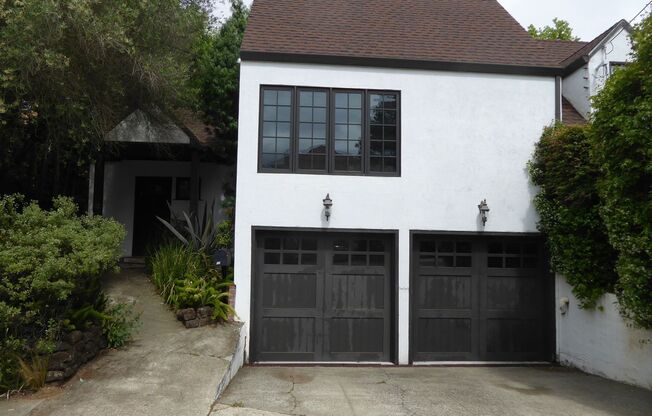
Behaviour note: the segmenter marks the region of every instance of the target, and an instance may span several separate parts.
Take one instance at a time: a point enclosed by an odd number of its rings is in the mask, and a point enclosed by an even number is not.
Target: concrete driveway
[[[374,415],[466,415],[503,416],[507,415],[576,416],[586,415],[597,416],[607,415],[652,416],[652,391],[640,389],[568,369],[555,367],[343,367],[243,367],[214,407],[211,416],[252,415]]]

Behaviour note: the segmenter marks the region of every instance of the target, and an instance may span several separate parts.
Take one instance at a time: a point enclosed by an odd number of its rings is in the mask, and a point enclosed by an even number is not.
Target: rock
[[[63,380],[65,376],[63,371],[47,371],[46,376],[46,380],[45,380],[47,383],[56,381],[60,381]]]
[[[213,315],[214,308],[210,306],[202,306],[204,307],[197,308],[197,317],[200,318],[209,318]]]
[[[196,328],[200,326],[199,324],[199,320],[197,319],[193,319],[189,320],[186,320],[184,323],[185,327],[188,328]]]
[[[77,330],[75,330],[66,335],[65,340],[66,341],[71,344],[75,344],[82,340],[82,339],[84,335],[81,331]]]
[[[188,309],[184,309],[180,310],[182,316],[182,320],[185,321],[194,320],[196,317],[196,313],[195,309],[191,308],[186,308]]]

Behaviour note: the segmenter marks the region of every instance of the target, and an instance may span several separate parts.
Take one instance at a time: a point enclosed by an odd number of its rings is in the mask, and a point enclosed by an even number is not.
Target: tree
[[[580,39],[572,34],[573,31],[568,22],[562,19],[553,18],[553,26],[549,26],[547,25],[541,28],[536,28],[534,25],[530,24],[527,29],[528,33],[533,37],[537,39],[550,40],[580,41]]]
[[[204,115],[207,123],[215,127],[217,135],[221,138],[220,142],[234,144],[237,138],[238,105],[239,91],[239,66],[238,62],[241,44],[249,15],[249,9],[243,4],[242,0],[231,0],[231,6],[232,14],[217,31],[209,33],[203,37],[197,49],[197,57],[193,70],[193,83],[199,94],[199,101],[198,108]],[[232,145],[228,150],[234,150]]]
[[[652,132],[651,128],[652,112],[652,16],[648,16],[636,28],[632,36],[634,53],[632,62],[617,71],[607,80],[603,89],[593,100],[594,110],[592,128],[592,157],[599,166],[600,176],[597,187],[602,201],[601,215],[606,227],[610,243],[618,253],[616,268],[619,278],[616,289],[622,313],[640,327],[652,328]]]
[[[104,134],[135,108],[151,106],[166,108],[187,107],[195,102],[195,93],[189,82],[194,46],[207,31],[209,23],[209,0],[122,0],[109,2],[94,0],[0,0],[0,150],[0,193],[20,192],[46,203],[57,193],[82,197],[87,187],[86,179],[88,162],[94,158]]]

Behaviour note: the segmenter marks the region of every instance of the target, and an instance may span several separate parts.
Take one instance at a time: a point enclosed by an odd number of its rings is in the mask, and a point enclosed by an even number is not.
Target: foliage
[[[622,313],[640,327],[652,328],[652,91],[652,17],[646,17],[636,29],[633,35],[634,58],[631,63],[615,72],[607,81],[601,92],[595,97],[592,133],[592,155],[600,170],[598,189],[602,201],[601,214],[605,224],[611,245],[616,249],[618,256],[616,267],[619,277],[616,289]]]
[[[106,317],[102,320],[102,327],[104,335],[107,336],[108,346],[112,348],[118,348],[126,344],[132,337],[134,333],[141,325],[140,317],[140,313],[136,313],[132,304],[122,303],[116,303],[107,308],[104,312]]]
[[[536,28],[534,25],[530,24],[527,29],[528,33],[533,37],[537,39],[552,40],[579,41],[580,39],[572,34],[573,31],[568,22],[562,19],[557,18],[553,18],[553,26],[547,25],[541,28]]]
[[[215,253],[219,247],[218,244],[218,226],[217,228],[214,221],[215,209],[215,199],[209,208],[205,202],[201,219],[196,215],[189,216],[187,212],[183,212],[184,221],[182,223],[184,228],[176,227],[171,223],[157,216],[158,220],[163,223],[168,230],[182,243],[194,251],[204,253],[209,256]],[[171,215],[173,216],[172,207],[170,206]]]
[[[37,390],[44,386],[46,380],[47,370],[49,362],[49,358],[46,356],[38,355],[34,355],[30,362],[26,361],[19,357],[17,358],[20,368],[20,373],[24,383],[26,385],[33,390]]]
[[[215,127],[221,143],[234,143],[237,138],[237,124],[239,84],[239,66],[238,62],[240,47],[249,15],[249,9],[243,4],[242,0],[231,0],[232,14],[216,32],[208,33],[196,47],[196,59],[193,66],[193,84],[199,93],[199,109],[205,114],[207,123]],[[226,151],[233,153],[233,145]]]
[[[599,213],[600,202],[596,187],[598,169],[589,156],[590,144],[588,137],[588,127],[556,125],[545,129],[529,165],[529,173],[534,184],[540,187],[540,191],[533,201],[540,216],[539,230],[546,235],[553,269],[566,277],[582,307],[594,307],[597,300],[605,293],[613,290],[617,277],[614,270],[615,262],[615,253],[608,241],[605,228]]]
[[[125,234],[124,228],[118,222],[100,217],[78,216],[75,204],[68,198],[54,198],[52,211],[42,210],[35,202],[26,203],[21,195],[0,197],[0,334],[0,388],[7,389],[15,387],[20,378],[16,356],[25,357],[28,352],[49,353],[62,329],[73,324],[70,317],[79,324],[89,317],[82,312],[76,315],[75,311],[101,310],[104,302],[98,276],[114,267],[121,253],[120,245]]]
[[[210,0],[119,0],[110,2],[97,0],[0,0],[0,149],[0,193],[22,192],[42,203],[49,203],[52,195],[64,194],[84,196],[87,186],[86,176],[88,164],[94,157],[104,134],[136,107],[170,109],[192,107],[196,101],[197,89],[190,84],[191,68],[195,52],[194,47],[208,33]]]
[[[231,283],[223,278],[213,266],[208,256],[204,253],[196,251],[187,246],[176,244],[168,244],[158,248],[148,260],[152,280],[166,303],[176,309],[205,306],[214,306],[214,313],[213,318],[227,319],[228,313],[232,310],[228,304],[228,287]]]

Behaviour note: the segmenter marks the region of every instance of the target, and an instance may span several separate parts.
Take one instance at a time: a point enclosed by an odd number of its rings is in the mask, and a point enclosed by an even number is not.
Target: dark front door
[[[381,234],[291,232],[257,232],[256,237],[255,264],[256,269],[252,299],[254,311],[252,349],[252,361],[390,361],[392,336],[393,292],[392,281],[393,237]]]
[[[137,256],[145,255],[148,248],[156,245],[161,241],[165,231],[163,224],[156,217],[158,216],[169,221],[170,215],[168,204],[171,200],[172,178],[168,177],[135,177],[135,196],[132,255]]]
[[[553,327],[551,323],[552,281],[546,270],[544,255],[540,241],[532,238],[514,237],[463,237],[416,235],[413,240],[413,268],[412,357],[414,361],[546,361],[552,359]]]

